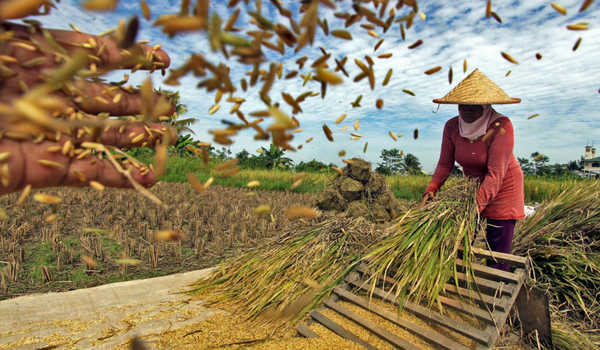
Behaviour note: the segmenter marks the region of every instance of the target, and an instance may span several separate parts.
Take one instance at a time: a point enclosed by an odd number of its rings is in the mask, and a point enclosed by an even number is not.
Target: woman
[[[432,179],[425,192],[422,205],[435,194],[448,177],[456,160],[461,165],[466,176],[478,178],[481,184],[477,194],[477,202],[481,216],[487,218],[486,237],[491,249],[498,252],[507,253],[511,252],[514,229],[516,221],[524,217],[523,173],[518,162],[513,154],[514,139],[512,123],[507,117],[498,113],[492,108],[490,104],[500,104],[519,103],[521,99],[511,98],[488,78],[476,69],[443,98],[432,101],[441,104],[458,104],[459,115],[446,122],[444,130],[440,158]],[[487,265],[508,271],[508,265],[504,263],[491,263]]]

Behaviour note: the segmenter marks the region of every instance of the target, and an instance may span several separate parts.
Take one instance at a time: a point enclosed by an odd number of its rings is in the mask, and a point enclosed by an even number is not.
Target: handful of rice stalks
[[[572,319],[579,320],[580,326],[600,328],[600,182],[594,182],[585,186],[569,186],[556,197],[541,204],[534,215],[522,221],[517,225],[514,241],[514,254],[530,256],[533,263],[534,283],[537,287],[550,291],[554,311]],[[581,320],[586,320],[585,325],[581,324]]]
[[[436,303],[441,308],[439,296],[446,282],[459,271],[456,261],[459,256],[459,248],[463,249],[463,260],[467,267],[466,273],[470,288],[473,275],[471,269],[471,244],[480,227],[476,198],[478,181],[466,178],[461,178],[450,181],[440,193],[423,208],[410,210],[392,227],[390,235],[372,247],[363,259],[370,269],[372,274],[368,282],[372,285],[372,291],[386,276],[393,279],[393,284],[383,288],[398,299],[401,308],[406,300],[417,303],[424,303],[430,307]]]
[[[298,321],[325,297],[329,295],[331,291],[358,263],[367,246],[378,238],[375,225],[363,219],[334,218],[326,221],[308,230],[298,233],[289,233],[253,251],[225,261],[205,280],[197,282],[195,288],[187,293],[202,293],[202,297],[211,305],[237,308],[251,320],[261,315],[265,321]]]

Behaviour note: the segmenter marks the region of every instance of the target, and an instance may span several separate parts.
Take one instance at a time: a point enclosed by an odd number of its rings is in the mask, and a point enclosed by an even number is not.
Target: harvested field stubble
[[[0,269],[5,277],[0,290],[0,300],[29,292],[61,291],[123,280],[154,276],[212,266],[225,257],[234,256],[263,243],[265,239],[319,222],[325,218],[287,220],[286,209],[293,205],[313,206],[312,195],[258,190],[253,188],[254,196],[247,196],[250,190],[212,186],[202,195],[198,194],[187,184],[158,184],[151,190],[167,203],[178,203],[167,210],[152,203],[135,192],[108,188],[100,193],[92,188],[68,189],[49,189],[44,193],[60,195],[62,202],[57,204],[41,204],[28,197],[20,208],[14,204],[19,193],[0,197],[0,207],[5,208],[7,218],[0,221],[0,262]],[[164,242],[156,239],[155,234],[160,230],[171,230],[186,236],[182,241]],[[270,204],[273,217],[257,218],[252,209],[261,204]],[[119,267],[115,260],[123,257],[138,259],[143,262],[135,266]],[[52,274],[52,281],[43,284],[43,265]],[[89,264],[82,260],[83,255],[91,258],[98,266],[88,268]],[[51,214],[57,214],[57,218],[49,224],[45,219]]]

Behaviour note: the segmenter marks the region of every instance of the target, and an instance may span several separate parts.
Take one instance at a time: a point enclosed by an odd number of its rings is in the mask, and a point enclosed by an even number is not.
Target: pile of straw
[[[424,303],[431,307],[435,302],[441,308],[439,296],[445,284],[459,269],[456,263],[461,247],[464,251],[464,261],[467,266],[471,265],[471,245],[476,234],[481,228],[476,201],[478,181],[467,178],[459,178],[449,182],[439,194],[422,209],[409,210],[390,230],[391,234],[380,242],[373,245],[362,259],[369,265],[372,275],[370,282],[373,288],[386,276],[391,277],[395,282],[385,289],[399,300],[401,308],[405,300],[417,303]],[[466,269],[468,281],[472,281],[472,271]]]
[[[559,344],[568,343],[568,339],[579,338],[577,344],[595,344],[595,349],[600,349],[600,334],[594,335],[584,330],[600,328],[600,182],[594,182],[581,187],[574,187],[563,190],[558,196],[541,204],[533,216],[519,222],[515,233],[513,254],[530,256],[533,263],[533,283],[538,287],[548,291],[551,298],[551,310],[557,325],[553,327],[553,336]],[[594,349],[586,345],[582,348]]]
[[[239,307],[250,320],[260,316],[269,321],[296,321],[300,319],[326,296],[358,263],[367,245],[379,239],[381,232],[377,230],[375,224],[368,222],[363,218],[352,219],[346,218],[332,218],[308,230],[289,233],[253,251],[228,260],[220,265],[217,269],[207,280],[199,281],[190,293],[201,293],[209,305],[230,309]]]
[[[585,187],[576,187],[564,191],[554,198],[540,205],[533,216],[520,222],[517,228],[514,241],[514,253],[518,255],[528,255],[532,258],[537,286],[549,290],[555,299],[554,305],[564,304],[563,310],[567,310],[567,316],[588,321],[590,326],[596,328],[600,327],[600,183],[596,182]]]

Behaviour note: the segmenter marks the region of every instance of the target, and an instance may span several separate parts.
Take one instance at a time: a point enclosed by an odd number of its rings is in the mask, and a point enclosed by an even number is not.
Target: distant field
[[[214,183],[222,186],[243,187],[251,180],[257,180],[261,182],[260,189],[281,190],[289,189],[294,180],[293,178],[296,172],[277,169],[274,170],[244,170],[232,177],[222,177],[214,176]],[[574,186],[585,186],[590,180],[580,179],[556,179],[533,177],[526,177],[524,182],[525,202],[531,204],[556,196],[561,190]],[[209,167],[204,165],[199,158],[183,158],[175,156],[169,159],[167,173],[160,180],[166,182],[187,182],[186,173],[193,172],[200,180],[205,181],[213,175]],[[420,199],[431,178],[430,176],[419,175],[415,176],[387,176],[387,181],[396,197],[415,201]],[[323,188],[336,175],[332,170],[322,173],[308,173],[302,184],[293,191],[299,193],[316,192]]]

